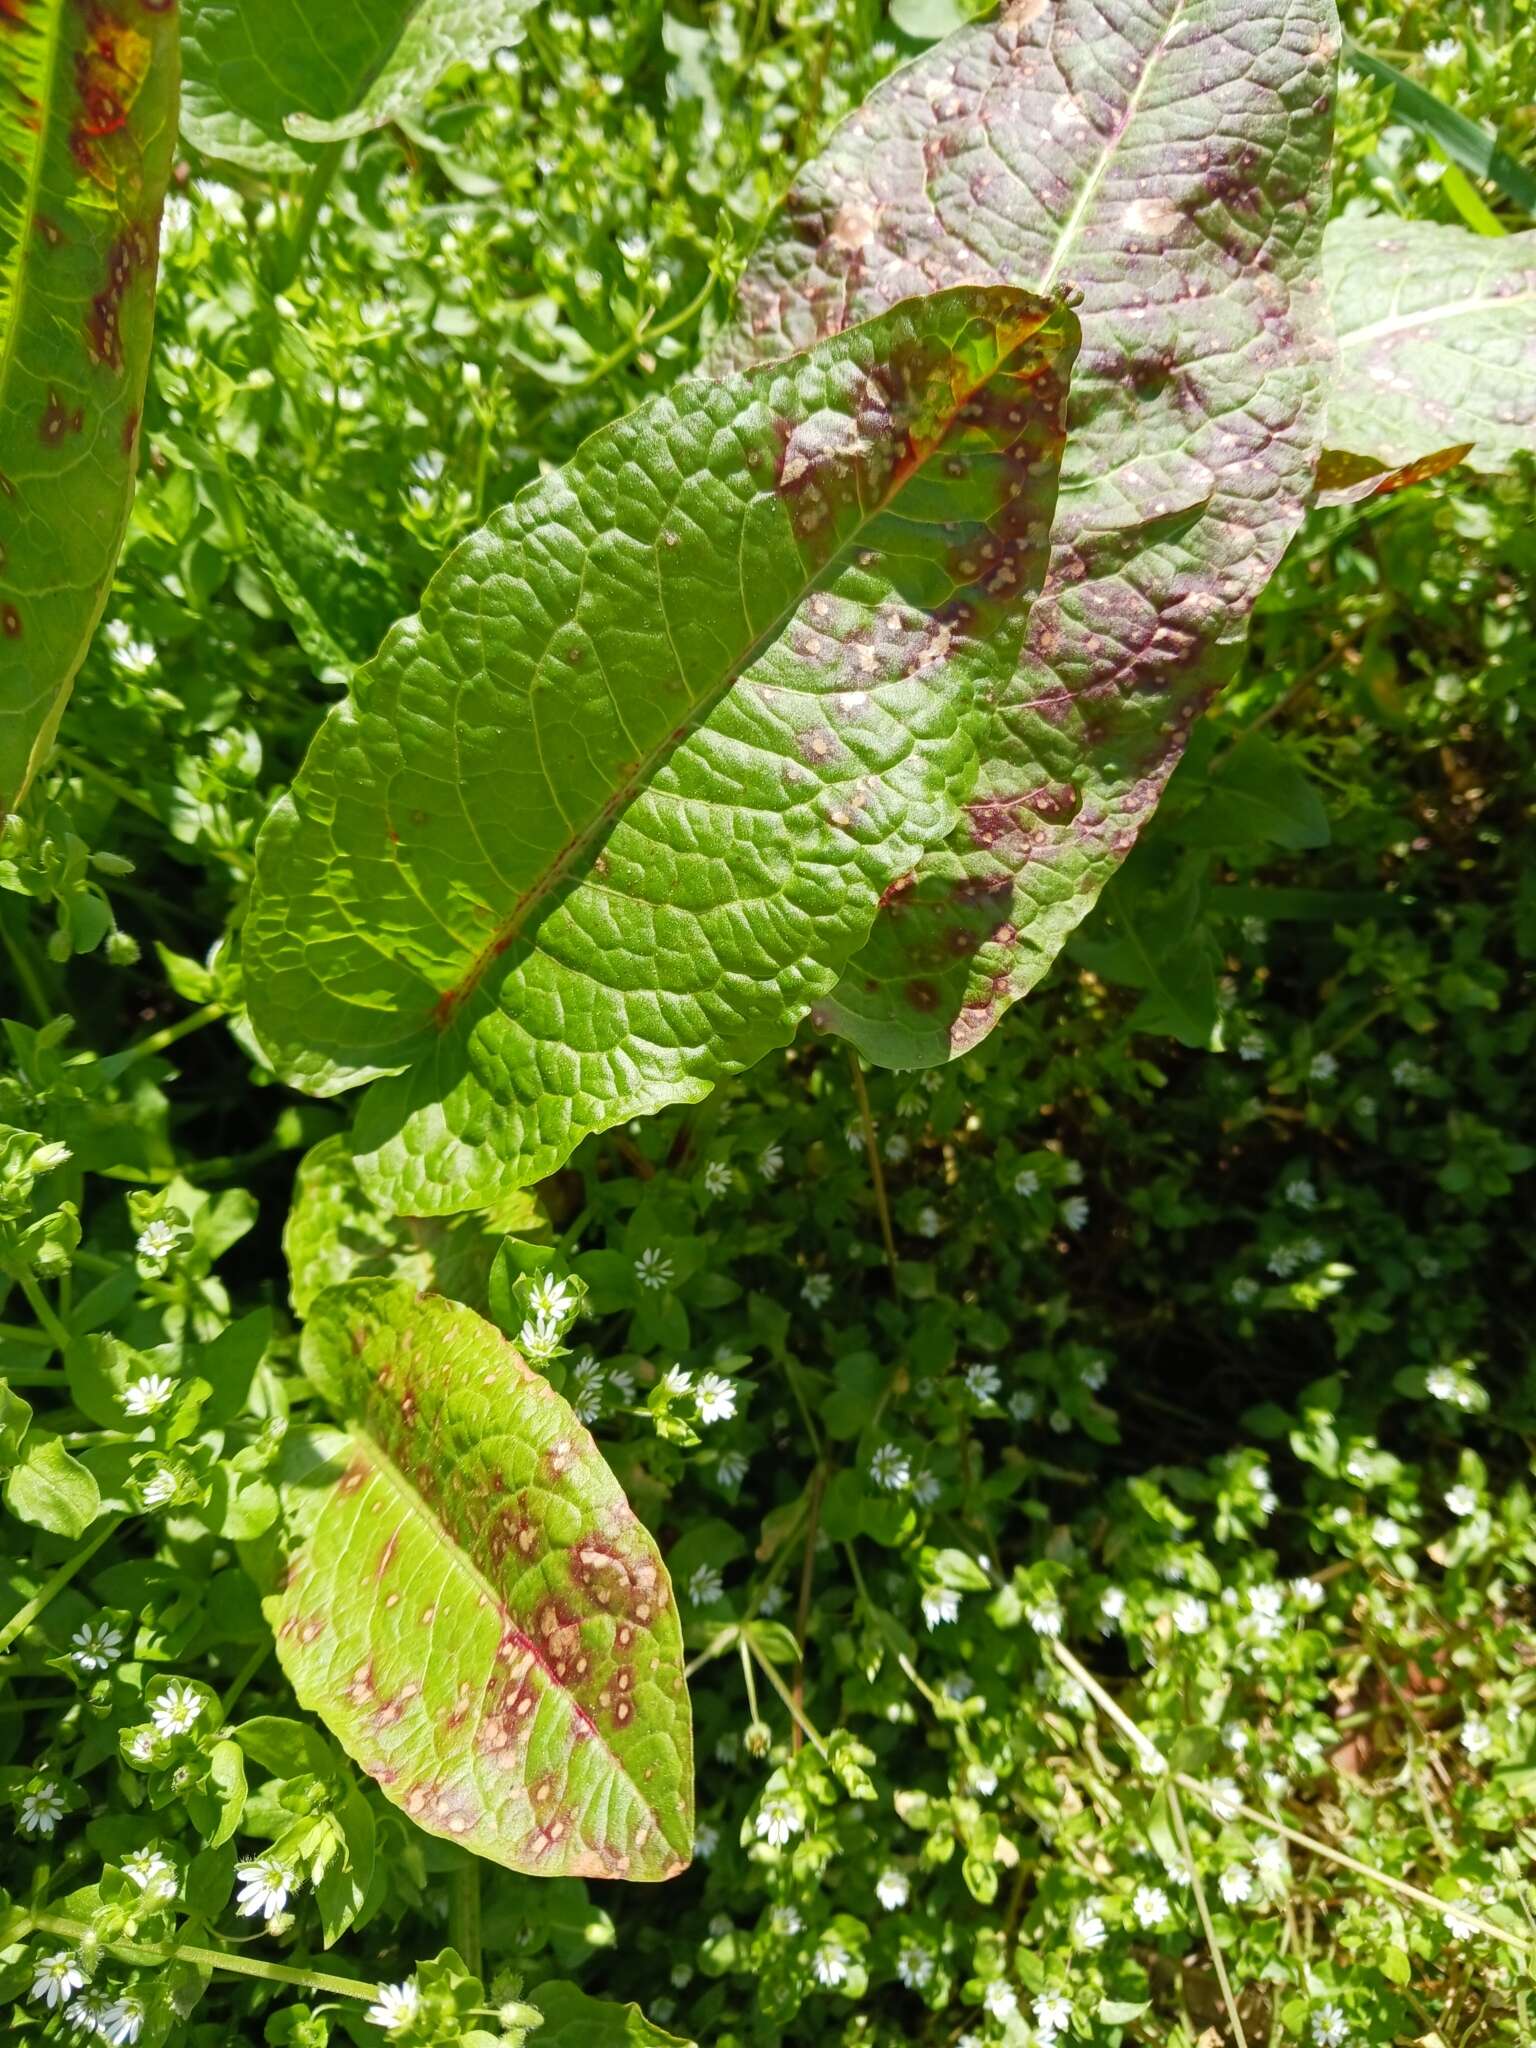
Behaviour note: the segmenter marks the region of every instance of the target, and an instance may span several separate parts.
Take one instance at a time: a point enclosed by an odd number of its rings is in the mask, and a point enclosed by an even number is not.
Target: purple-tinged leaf
[[[659,1880],[679,1873],[691,1855],[693,1815],[691,1731],[676,1607],[659,1553],[573,1411],[494,1328],[460,1305],[396,1281],[354,1281],[321,1295],[304,1333],[304,1368],[331,1405],[340,1426],[299,1440],[288,1463],[283,1494],[298,1539],[280,1590],[265,1602],[283,1665],[302,1704],[318,1715],[391,1800],[422,1827],[523,1873]]]
[[[995,22],[961,32],[885,82],[799,177],[743,284],[738,322],[716,353],[719,368],[781,356],[914,293],[976,279],[1079,292],[1083,336],[1046,591],[1033,607],[1024,659],[994,706],[980,781],[956,831],[898,888],[819,1017],[886,1065],[932,1065],[974,1045],[1039,979],[1150,817],[1196,715],[1232,673],[1251,608],[1303,515],[1320,446],[1331,344],[1318,274],[1339,37],[1333,0],[1016,0]]]

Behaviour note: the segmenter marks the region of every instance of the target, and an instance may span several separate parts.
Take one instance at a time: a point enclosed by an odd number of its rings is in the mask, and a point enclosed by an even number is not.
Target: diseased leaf
[[[385,125],[421,102],[453,64],[482,65],[500,48],[518,42],[530,0],[341,0],[322,9],[305,0],[186,0],[186,135],[204,153],[267,171],[296,168],[316,144],[340,141]]]
[[[7,0],[0,7],[0,819],[18,803],[49,749],[109,589],[130,510],[139,449],[139,425],[151,345],[159,223],[176,134],[178,58],[175,0]]]
[[[466,1308],[394,1281],[353,1281],[321,1297],[304,1332],[303,1365],[342,1425],[299,1442],[285,1472],[284,1498],[300,1537],[281,1590],[264,1602],[283,1665],[302,1704],[319,1716],[392,1801],[421,1826],[508,1867],[534,1874],[662,1879],[682,1870],[691,1853],[693,1801],[690,1721],[676,1608],[658,1551],[572,1410],[494,1329]]]
[[[752,375],[685,382],[591,437],[564,471],[539,479],[456,550],[317,736],[294,787],[263,827],[243,950],[252,1024],[282,1075],[325,1094],[381,1075],[360,1107],[353,1143],[364,1185],[386,1206],[418,1216],[471,1207],[556,1168],[584,1134],[707,1090],[787,1039],[868,931],[883,890],[950,826],[973,775],[980,698],[1011,672],[1046,550],[1075,322],[1057,306],[1010,290],[973,288],[906,305],[806,356]]]
[[[1519,453],[1536,453],[1536,230],[1490,239],[1458,226],[1348,215],[1329,223],[1323,245],[1324,273],[1338,336],[1338,372],[1328,411],[1328,448],[1319,471],[1319,498],[1324,503],[1348,502],[1439,473],[1459,459],[1481,472],[1508,470]]]
[[[372,1203],[360,1183],[346,1139],[335,1135],[311,1149],[300,1164],[282,1241],[290,1270],[290,1297],[301,1319],[324,1289],[352,1278],[397,1277],[481,1309],[486,1308],[491,1267],[504,1235],[539,1232],[545,1219],[538,1198],[531,1190],[514,1190],[484,1210],[452,1219],[398,1217]]]
[[[1145,0],[1107,11],[1098,0],[1014,0],[996,21],[964,31],[885,81],[796,182],[743,283],[738,321],[716,359],[736,366],[805,345],[910,293],[979,278],[1079,290],[1083,335],[1048,579],[1015,674],[994,704],[977,787],[957,831],[892,894],[866,946],[817,1016],[885,1065],[930,1065],[968,1049],[1041,977],[1150,817],[1196,715],[1233,671],[1250,611],[1302,516],[1321,439],[1329,344],[1316,268],[1326,201],[1338,30],[1333,0]]]

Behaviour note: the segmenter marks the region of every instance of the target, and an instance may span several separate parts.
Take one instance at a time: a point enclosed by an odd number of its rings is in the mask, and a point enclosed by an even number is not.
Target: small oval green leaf
[[[678,1617],[663,1561],[574,1412],[495,1330],[467,1308],[394,1281],[354,1281],[322,1295],[304,1332],[304,1369],[334,1407],[340,1427],[299,1439],[290,1456],[283,1493],[297,1539],[281,1589],[265,1602],[283,1665],[302,1704],[318,1715],[391,1800],[422,1827],[526,1874],[660,1880],[680,1872],[691,1856],[693,1807],[691,1730]]]

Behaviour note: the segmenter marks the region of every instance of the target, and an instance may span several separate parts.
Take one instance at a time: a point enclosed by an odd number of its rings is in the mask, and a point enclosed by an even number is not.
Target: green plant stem
[[[142,1059],[154,1056],[223,1016],[225,1006],[218,1002],[210,1002],[187,1016],[154,1032],[127,1048],[115,1063],[119,1071]]]
[[[465,1863],[453,1873],[449,1904],[449,1934],[451,1946],[456,1949],[471,1974],[479,1979],[483,1970],[482,1941],[482,1918],[479,1863],[467,1857]]]
[[[111,1517],[73,1553],[44,1583],[37,1593],[0,1628],[0,1654],[22,1634],[116,1531],[126,1517],[116,1515]]]
[[[1247,2048],[1246,2037],[1226,1969],[1223,1952],[1216,1932],[1194,1855],[1177,1790],[1170,1784],[1169,1791],[1170,1814],[1190,1879],[1199,1915],[1237,2048]]]
[[[60,746],[56,748],[56,758],[67,769],[96,784],[115,798],[153,820],[158,826],[163,824],[160,814],[152,801],[97,763],[71,748]]]
[[[296,279],[311,241],[320,210],[342,160],[345,145],[339,142],[326,145],[318,155],[307,176],[293,230],[281,249],[274,267],[273,283],[275,291],[284,292]]]
[[[54,1012],[43,983],[29,938],[24,934],[13,931],[4,906],[0,904],[0,936],[20,987],[37,1023],[46,1024]]]
[[[860,1113],[887,1265],[893,1294],[900,1294],[899,1269],[891,1217],[877,1141],[877,1134],[860,1057],[856,1048],[849,1047],[849,1055],[855,1093]]]
[[[63,1351],[70,1343],[70,1335],[47,1300],[35,1278],[25,1267],[8,1268],[11,1277],[19,1287],[36,1317],[41,1331],[53,1349]]]
[[[793,1720],[823,1759],[827,1760],[828,1752],[825,1742],[803,1711],[796,1703],[792,1694],[770,1662],[748,1638],[743,1638],[752,1656],[790,1714]]]
[[[247,1660],[240,1668],[221,1698],[222,1717],[227,1721],[234,1707],[250,1683],[272,1652],[275,1643],[269,1638],[256,1646]]]
[[[119,1959],[139,1964],[160,1965],[176,1960],[285,1985],[370,2002],[378,1998],[381,1987],[377,1984],[282,1966],[236,1953],[191,1944],[108,1941],[101,1946]],[[32,1913],[11,1938],[21,1940],[30,1929],[47,1933],[78,1944],[93,1933],[89,1923],[62,1914]]]
[[[5,1323],[0,1323],[0,1341],[14,1342],[52,1348],[52,1341],[41,1331],[29,1326]],[[14,1374],[5,1375],[14,1380]]]
[[[1332,1862],[1400,1897],[1430,1910],[1443,1921],[1448,1902],[1408,1881],[1382,1871],[1319,1839],[1243,1802],[1226,1802],[1224,1807],[1326,1861]],[[1207,1804],[1211,1796],[1200,1782],[1183,1773],[1172,1773],[1166,1759],[1075,1656],[1056,1639],[1048,1645],[1066,1669],[1074,1676],[1109,1718],[1130,1741],[1149,1776],[1164,1777]],[[1536,1939],[1499,1926],[1458,1904],[1458,1915],[1465,1923],[1495,1941],[1536,1955]]]

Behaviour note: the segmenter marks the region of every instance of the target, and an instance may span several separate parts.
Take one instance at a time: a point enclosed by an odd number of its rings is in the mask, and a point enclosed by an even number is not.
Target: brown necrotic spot
[[[0,629],[7,638],[14,639],[21,637],[23,628],[20,616],[14,605],[7,604],[0,607]]]
[[[84,422],[83,408],[70,409],[63,402],[56,391],[51,390],[39,424],[39,437],[46,446],[58,445],[68,435],[81,433]]]

